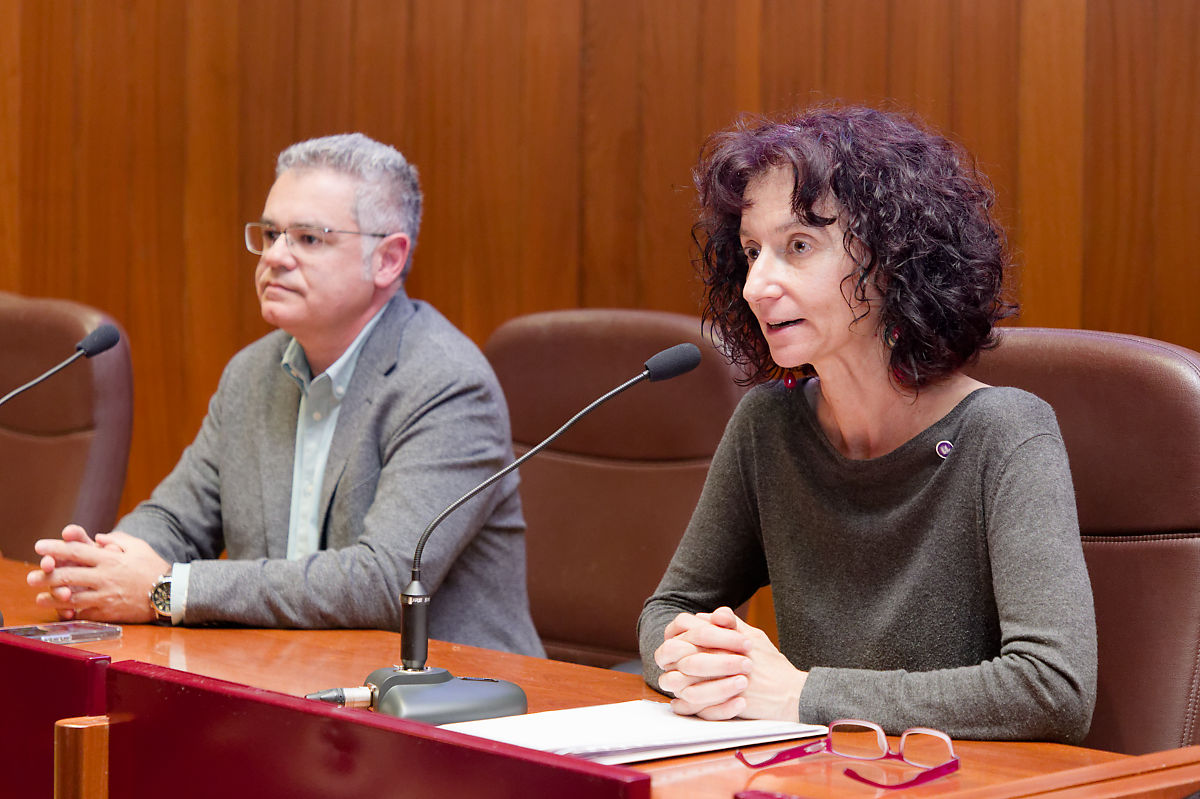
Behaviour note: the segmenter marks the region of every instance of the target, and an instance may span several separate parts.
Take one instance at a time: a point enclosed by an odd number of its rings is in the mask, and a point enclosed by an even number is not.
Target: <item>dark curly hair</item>
[[[754,314],[741,295],[749,271],[739,235],[746,186],[751,180],[777,167],[790,167],[796,179],[792,199],[796,219],[809,226],[827,226],[839,221],[845,230],[843,245],[856,266],[846,279],[852,283],[854,300],[865,303],[872,283],[882,296],[878,322],[880,335],[887,330],[893,379],[902,386],[915,389],[935,381],[973,361],[981,350],[995,346],[994,323],[1016,312],[1016,306],[1002,299],[1003,277],[1011,263],[1002,229],[993,217],[994,192],[965,150],[903,115],[860,107],[821,107],[783,121],[749,117],[707,139],[694,174],[701,209],[692,235],[702,254],[696,264],[705,285],[704,320],[722,338],[728,357],[746,370],[746,383],[763,382],[780,376]],[[831,198],[836,218],[821,215]]]

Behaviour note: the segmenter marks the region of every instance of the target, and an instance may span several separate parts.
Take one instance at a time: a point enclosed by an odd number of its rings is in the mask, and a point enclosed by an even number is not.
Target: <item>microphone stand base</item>
[[[372,671],[365,682],[376,687],[375,711],[396,717],[434,724],[440,724],[522,714],[527,713],[527,698],[522,689],[514,683],[497,679],[455,677],[443,668],[405,669],[395,665]]]

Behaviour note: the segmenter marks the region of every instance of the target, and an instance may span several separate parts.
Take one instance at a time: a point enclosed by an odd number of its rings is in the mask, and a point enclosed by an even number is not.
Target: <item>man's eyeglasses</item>
[[[281,230],[271,225],[253,222],[245,225],[245,245],[252,254],[261,255],[283,235],[288,247],[294,255],[313,255],[319,252],[329,243],[331,234],[343,234],[384,238],[391,234],[341,230],[312,226],[292,226]]]
[[[898,760],[923,768],[923,772],[904,782],[893,784],[880,783],[864,777],[852,769],[845,769],[846,776],[877,788],[894,789],[910,787],[928,782],[956,771],[959,767],[959,760],[954,752],[951,740],[944,732],[928,728],[919,727],[906,730],[901,734],[898,752],[891,752],[884,731],[876,723],[848,719],[831,722],[827,737],[784,750],[761,762],[750,762],[739,749],[734,755],[749,768],[763,768],[813,754],[827,753],[858,760]],[[755,796],[755,791],[743,791],[736,796],[748,799]]]

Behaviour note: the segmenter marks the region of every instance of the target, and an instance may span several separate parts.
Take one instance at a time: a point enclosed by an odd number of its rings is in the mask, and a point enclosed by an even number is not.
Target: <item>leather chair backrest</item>
[[[703,358],[697,370],[668,381],[636,386],[597,409],[520,468],[522,501],[527,525],[528,582],[533,620],[551,657],[607,667],[637,657],[636,623],[643,603],[658,584],[696,504],[714,451],[727,421],[744,390],[733,382],[738,374],[703,336],[699,317],[646,310],[580,309],[533,314],[511,320],[497,329],[484,348],[507,396],[517,456],[529,450],[595,399],[641,372],[645,361],[656,352],[684,341],[700,346]]]
[[[119,342],[106,352],[79,360],[0,407],[0,463],[4,467],[0,485],[0,551],[6,557],[34,562],[33,544],[39,538],[58,537],[66,523],[79,523],[91,532],[107,532],[115,522],[126,475],[132,423],[132,372],[129,346],[123,331]],[[102,323],[114,321],[93,308],[65,300],[30,298],[0,291],[0,397],[41,374],[74,353],[76,343]]]
[[[988,384],[1017,386],[1040,396],[1055,409],[1070,460],[1085,554],[1094,591],[1099,647],[1098,702],[1085,746],[1137,754],[1200,743],[1200,680],[1200,353],[1142,337],[1085,330],[1006,328],[999,348],[985,353],[971,373]]]

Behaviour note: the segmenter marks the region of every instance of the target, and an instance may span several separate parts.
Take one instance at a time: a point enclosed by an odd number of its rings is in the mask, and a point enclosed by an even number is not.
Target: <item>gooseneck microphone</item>
[[[10,392],[0,399],[0,405],[4,404],[21,393],[47,379],[82,357],[90,358],[109,349],[119,341],[120,337],[118,329],[110,323],[105,323],[97,327],[76,344],[76,352],[61,363],[34,379]]]
[[[528,708],[524,692],[513,683],[497,680],[452,677],[445,669],[427,667],[429,593],[421,582],[421,558],[426,542],[441,522],[465,503],[510,473],[546,447],[594,409],[643,380],[654,382],[670,379],[694,369],[701,360],[700,349],[693,344],[683,343],[659,352],[645,362],[641,373],[605,394],[580,411],[540,443],[452,503],[429,524],[419,539],[414,552],[411,580],[402,593],[401,665],[378,669],[367,676],[365,689],[331,689],[307,695],[311,699],[358,706],[372,706],[378,711],[405,718],[439,724],[523,713]]]
[[[424,668],[427,657],[429,595],[421,582],[421,557],[426,543],[433,531],[444,519],[469,500],[510,473],[546,447],[594,409],[643,380],[655,382],[672,378],[694,369],[700,362],[700,350],[693,344],[683,343],[658,353],[645,362],[644,369],[640,374],[610,391],[584,408],[544,440],[515,461],[486,480],[449,506],[428,525],[418,542],[414,553],[411,581],[402,594],[402,627],[401,658],[403,667],[414,671]]]

